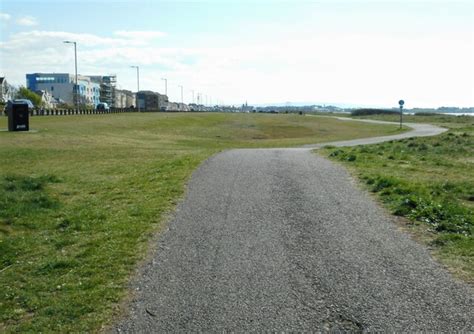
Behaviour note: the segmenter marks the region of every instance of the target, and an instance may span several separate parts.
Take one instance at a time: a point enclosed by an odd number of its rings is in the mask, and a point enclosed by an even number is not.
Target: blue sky
[[[136,76],[130,65],[140,65],[140,88],[164,92],[163,76],[168,79],[168,94],[172,100],[180,101],[180,84],[185,88],[185,103],[192,100],[191,90],[207,95],[208,101],[238,104],[247,101],[252,104],[296,102],[336,103],[375,106],[395,106],[400,98],[406,99],[408,107],[474,106],[474,1],[239,1],[43,1],[1,0],[0,7],[0,75],[5,75],[12,84],[25,84],[25,73],[40,72],[74,72],[73,49],[62,40],[76,40],[78,44],[78,65],[80,74],[117,74],[120,87],[136,91]]]

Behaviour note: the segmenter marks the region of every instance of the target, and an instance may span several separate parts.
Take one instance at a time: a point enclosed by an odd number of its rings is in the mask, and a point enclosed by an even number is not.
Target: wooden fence
[[[138,110],[131,108],[111,108],[108,110],[84,109],[35,109],[30,111],[30,116],[50,116],[73,115],[78,115],[99,114],[107,114],[118,113],[133,112],[137,112]]]
[[[110,110],[83,109],[34,109],[29,111],[30,116],[52,116],[75,115],[80,115],[103,114],[112,114],[121,113],[138,112],[138,109],[134,108],[110,108]],[[177,110],[168,110],[165,112],[197,112],[194,110],[187,111]],[[142,112],[163,112],[165,111],[153,110],[139,110]],[[7,116],[7,111],[0,111],[0,115]]]

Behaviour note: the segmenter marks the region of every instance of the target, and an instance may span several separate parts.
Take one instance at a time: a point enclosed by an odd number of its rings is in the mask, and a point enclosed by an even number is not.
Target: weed
[[[355,154],[351,154],[347,156],[346,160],[350,162],[354,161],[358,158],[357,157]]]
[[[425,138],[414,138],[367,146],[358,150],[358,159],[350,163],[351,167],[359,171],[369,190],[377,194],[385,205],[396,215],[405,217],[414,222],[420,222],[433,234],[431,245],[436,247],[446,263],[454,263],[459,267],[452,270],[457,273],[459,269],[467,280],[472,281],[474,276],[474,206],[470,203],[474,202],[474,175],[472,171],[472,161],[469,157],[474,157],[474,128],[469,117],[464,118],[444,116],[424,116],[423,121],[433,121],[450,129],[447,133],[435,137]],[[323,150],[330,157],[346,163],[351,151],[347,148],[338,148],[337,152],[331,149]],[[390,120],[390,116],[372,116],[379,119]],[[421,121],[415,117],[408,117],[410,121]]]

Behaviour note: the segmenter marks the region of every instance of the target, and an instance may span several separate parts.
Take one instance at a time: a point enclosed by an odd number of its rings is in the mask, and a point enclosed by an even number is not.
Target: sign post
[[[400,100],[399,102],[400,110],[400,129],[402,129],[402,124],[403,110],[404,100]]]

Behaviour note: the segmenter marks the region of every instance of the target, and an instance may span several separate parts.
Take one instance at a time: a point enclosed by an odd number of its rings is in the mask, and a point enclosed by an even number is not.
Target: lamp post
[[[167,96],[168,95],[167,92],[167,79],[165,78],[160,79],[163,80],[165,83],[165,95]]]
[[[183,96],[183,86],[182,85],[178,85],[179,88],[180,86],[181,92],[181,103],[184,103]]]
[[[77,43],[74,41],[63,41],[64,43],[69,44],[74,44],[74,48],[75,64],[75,83],[73,91],[73,97],[76,108],[77,110],[79,107],[79,103],[78,99],[79,95],[78,88],[78,82],[77,63]]]
[[[132,68],[136,68],[137,76],[137,94],[136,99],[137,109],[139,113],[140,111],[140,105],[138,100],[139,86],[139,66],[129,66]]]
[[[195,101],[195,91],[193,90],[191,90],[192,94],[192,102],[194,105]]]

